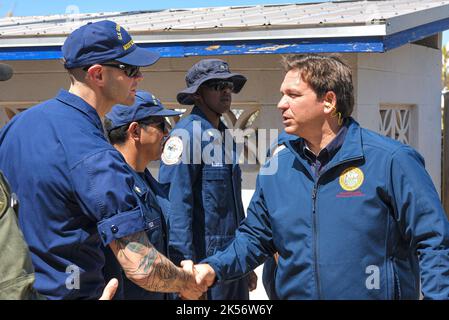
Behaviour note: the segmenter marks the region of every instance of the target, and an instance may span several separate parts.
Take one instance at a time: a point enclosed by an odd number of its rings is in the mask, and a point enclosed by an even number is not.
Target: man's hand
[[[114,278],[112,278],[108,283],[104,289],[102,295],[99,299],[100,300],[112,300],[112,299],[114,296],[118,287],[118,280]]]
[[[197,273],[192,260],[185,260],[180,263],[184,271],[192,276],[190,281],[185,288],[179,293],[182,299],[192,300],[196,300],[200,299],[207,290],[208,286],[204,284],[196,282],[196,275]]]
[[[214,283],[216,275],[214,269],[208,264],[195,264],[194,268],[196,272],[196,284],[204,286],[209,287]]]
[[[250,292],[256,289],[257,287],[257,283],[258,279],[257,274],[253,271],[251,271],[248,275],[248,288]]]

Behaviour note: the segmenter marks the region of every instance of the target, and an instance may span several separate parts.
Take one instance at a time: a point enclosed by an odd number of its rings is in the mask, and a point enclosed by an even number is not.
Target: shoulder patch
[[[181,157],[183,150],[183,143],[181,139],[177,136],[171,136],[167,141],[164,146],[163,152],[161,156],[161,159],[164,164],[168,165],[172,165],[178,163],[181,158]]]

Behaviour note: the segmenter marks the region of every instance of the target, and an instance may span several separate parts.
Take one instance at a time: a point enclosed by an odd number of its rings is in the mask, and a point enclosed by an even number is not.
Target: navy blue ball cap
[[[94,64],[106,62],[115,60],[129,65],[138,66],[148,66],[154,64],[160,57],[159,53],[141,48],[136,45],[127,31],[122,27],[116,23],[108,20],[104,20],[93,23],[89,23],[75,30],[67,37],[62,48],[63,57],[65,61],[64,64],[67,69],[89,66]]]
[[[177,100],[180,104],[187,105],[195,104],[192,96],[204,82],[214,79],[221,80],[229,80],[233,82],[234,86],[233,92],[236,93],[240,92],[247,80],[243,75],[231,72],[228,65],[225,61],[218,59],[204,59],[192,66],[188,71],[186,77],[186,82],[187,88],[181,91],[177,95]]]
[[[104,116],[113,124],[105,129],[109,132],[112,130],[135,121],[139,121],[151,117],[167,117],[179,115],[183,112],[166,109],[159,99],[149,92],[140,90],[136,92],[134,104],[131,106],[115,105],[110,112]]]

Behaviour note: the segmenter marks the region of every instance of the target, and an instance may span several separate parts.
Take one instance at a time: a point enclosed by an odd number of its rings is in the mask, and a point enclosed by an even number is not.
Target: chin
[[[284,130],[287,134],[290,134],[300,136],[297,129],[296,129],[292,127],[285,127]]]
[[[120,104],[123,104],[127,106],[132,106],[134,104],[135,100],[135,96],[131,96],[129,97],[122,103]]]
[[[285,128],[284,126],[284,131],[287,133],[291,134],[294,133],[294,129],[292,127],[286,126]]]
[[[220,108],[222,110],[222,114],[228,112],[230,110],[231,106],[231,104],[227,105],[225,105]]]

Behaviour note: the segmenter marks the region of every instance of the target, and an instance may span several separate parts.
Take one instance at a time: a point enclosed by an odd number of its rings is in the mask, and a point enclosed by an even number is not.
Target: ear
[[[336,108],[337,100],[335,93],[332,91],[327,91],[323,98],[324,112],[326,113],[330,113],[334,112]]]
[[[104,70],[102,66],[98,64],[94,64],[96,65],[92,65],[87,71],[87,75],[90,80],[100,85],[103,84],[103,80],[104,76],[103,74]]]
[[[131,139],[136,140],[140,140],[141,130],[140,130],[141,128],[137,122],[132,122],[129,126],[127,132],[128,135]]]

